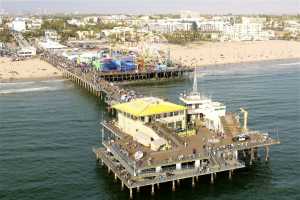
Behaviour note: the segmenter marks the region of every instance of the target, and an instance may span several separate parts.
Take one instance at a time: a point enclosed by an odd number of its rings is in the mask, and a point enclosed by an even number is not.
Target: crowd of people
[[[82,63],[79,64],[64,57],[49,52],[45,52],[42,58],[54,65],[67,70],[83,77],[89,82],[96,86],[100,91],[104,91],[106,93],[106,97],[108,101],[124,102],[128,102],[138,97],[142,97],[142,95],[138,95],[135,91],[119,87],[119,86],[107,81],[100,76],[100,72]]]

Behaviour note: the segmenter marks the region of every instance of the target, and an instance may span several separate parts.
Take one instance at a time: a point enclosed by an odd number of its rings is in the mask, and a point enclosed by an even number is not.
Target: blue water
[[[128,191],[121,191],[120,183],[113,180],[113,176],[107,174],[106,168],[102,168],[97,165],[91,148],[100,144],[99,122],[104,118],[109,118],[104,106],[100,101],[69,81],[61,81],[0,83],[0,199],[7,200],[16,199],[29,200],[57,199],[55,200],[70,199],[74,200],[85,199],[110,200],[129,199]],[[162,184],[160,189],[153,198],[150,194],[150,188],[142,188],[141,192],[134,195],[136,199],[171,199],[176,200],[187,199],[204,200],[217,199],[281,199],[300,199],[300,103],[300,60],[278,61],[231,65],[203,68],[199,71],[198,87],[203,94],[225,103],[230,111],[237,111],[241,106],[249,109],[249,126],[254,129],[265,130],[278,129],[280,139],[282,144],[271,147],[271,159],[269,163],[258,162],[250,168],[236,171],[232,181],[227,180],[227,174],[219,174],[214,185],[210,185],[208,177],[201,177],[195,188],[191,188],[191,180],[186,180],[178,187],[176,192],[171,192],[171,184]],[[192,76],[184,81],[170,82],[169,83],[129,87],[149,95],[165,97],[173,101],[178,101],[177,95],[191,88]]]

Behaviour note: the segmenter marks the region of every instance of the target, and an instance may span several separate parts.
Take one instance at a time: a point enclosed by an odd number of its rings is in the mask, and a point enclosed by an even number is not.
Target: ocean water
[[[50,81],[7,83],[0,83],[0,200],[7,200],[21,199],[26,200],[66,199],[79,200],[85,199],[100,200],[116,200],[129,198],[127,190],[121,191],[120,181],[114,182],[112,174],[108,174],[106,169],[97,165],[91,148],[100,144],[101,140],[99,128],[102,120],[109,117],[102,102],[71,82],[62,80]],[[142,188],[140,193],[134,193],[134,199],[170,199],[174,200],[189,199],[194,200],[226,199],[231,200],[274,199],[283,200],[300,199],[300,66],[300,60],[284,60],[278,61],[230,65],[202,68],[198,72],[198,88],[202,93],[226,104],[229,111],[236,111],[241,107],[247,108],[249,112],[249,124],[250,128],[262,130],[277,130],[282,144],[271,147],[271,160],[267,163],[259,161],[249,168],[236,171],[231,182],[227,179],[227,174],[219,174],[214,185],[209,184],[209,177],[200,177],[195,188],[191,188],[191,180],[183,181],[175,193],[171,191],[171,183],[162,184],[154,196],[150,196],[150,188]],[[163,97],[178,102],[177,98],[180,93],[191,88],[192,82],[192,75],[185,80],[148,85],[127,86],[146,94]]]

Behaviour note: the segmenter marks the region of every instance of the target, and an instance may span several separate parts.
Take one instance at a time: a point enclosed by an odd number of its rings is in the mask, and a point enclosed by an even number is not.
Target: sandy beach
[[[4,57],[0,57],[0,82],[4,82],[18,80],[29,79],[27,80],[38,79],[49,79],[58,78],[62,77],[62,76],[61,72],[51,65],[37,58],[25,60],[23,61],[13,61],[9,58]]]
[[[277,41],[273,40],[271,41],[264,41],[242,42],[213,42],[193,43],[185,46],[175,45],[163,45],[160,47],[166,50],[170,47],[171,58],[180,63],[187,66],[198,66],[220,64],[237,63],[259,61],[281,59],[300,58],[300,42],[292,41]]]
[[[186,66],[203,66],[219,64],[237,63],[258,61],[282,59],[300,58],[300,42],[292,41],[256,41],[254,42],[214,42],[192,43],[186,46],[161,44],[160,49],[167,51],[170,47],[171,59],[172,59]],[[0,82],[4,82],[23,79],[49,79],[62,77],[61,72],[51,65],[37,58],[20,61],[13,61],[9,58],[4,57],[0,57]]]

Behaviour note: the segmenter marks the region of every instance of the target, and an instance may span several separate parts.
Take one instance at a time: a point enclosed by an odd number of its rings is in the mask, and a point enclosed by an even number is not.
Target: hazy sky
[[[177,12],[183,10],[192,10],[207,14],[213,14],[215,13],[220,14],[233,13],[237,14],[241,13],[250,14],[254,13],[279,14],[296,14],[300,13],[300,0],[0,0],[0,9],[12,13],[24,11],[29,12],[43,11],[45,10],[49,12],[75,12],[75,11],[87,13],[87,12],[110,13],[121,13],[144,14],[166,12]]]

